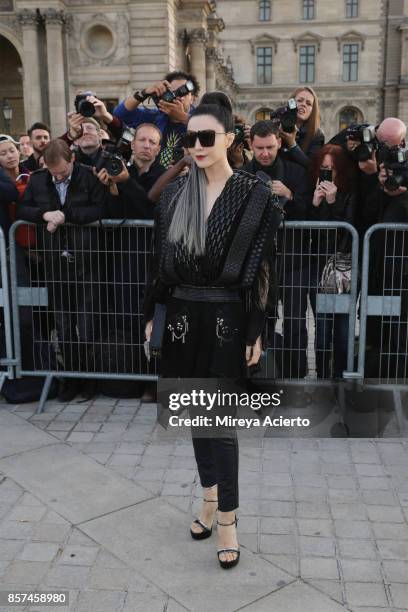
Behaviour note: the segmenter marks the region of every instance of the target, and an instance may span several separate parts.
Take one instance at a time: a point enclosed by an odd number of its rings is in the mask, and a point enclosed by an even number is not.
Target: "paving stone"
[[[32,534],[32,539],[35,541],[63,542],[72,528],[68,525],[54,524],[45,522],[41,522],[36,525],[33,529]]]
[[[368,538],[372,537],[370,529],[370,523],[367,521],[338,520],[335,520],[334,523],[336,535],[341,538]]]
[[[149,609],[149,612],[163,612],[163,610],[169,611],[168,602],[168,596],[164,594],[147,594],[132,593],[132,592],[127,595],[123,612],[145,612]],[[178,604],[180,610],[186,610]],[[175,609],[177,612],[177,606]]]
[[[361,503],[330,503],[333,519],[339,519],[363,521],[367,519],[367,514],[366,507]]]
[[[300,565],[300,571],[302,578],[330,579],[335,580],[339,580],[339,572],[336,559],[330,558],[320,558],[316,557],[308,558],[301,558]]]
[[[299,565],[298,558],[294,556],[283,555],[271,554],[267,554],[263,553],[262,557],[271,563],[275,565],[286,572],[290,574],[294,577],[298,577],[299,574],[298,563]]]
[[[318,590],[324,593],[333,599],[342,604],[344,603],[342,582],[336,580],[320,579],[310,579],[310,578],[304,581],[306,582],[314,587]]]
[[[59,546],[54,543],[43,542],[39,543],[31,542],[27,543],[17,556],[18,559],[26,561],[34,561],[45,562],[52,561],[56,556],[59,550]]]
[[[90,579],[90,588],[93,589],[116,590],[121,591],[127,589],[131,570],[122,568],[119,569],[95,567],[91,570]]]
[[[384,477],[364,477],[362,476],[358,478],[360,486],[362,490],[372,490],[377,492],[382,490],[386,490],[390,489],[390,482],[388,478]]]
[[[290,487],[268,486],[261,485],[259,494],[257,496],[261,499],[269,500],[286,501],[294,501],[294,490]]]
[[[334,525],[332,520],[326,519],[305,519],[297,518],[298,531],[300,535],[310,536],[314,536],[333,537],[334,533]]]
[[[377,558],[377,552],[374,543],[371,541],[366,540],[350,539],[338,539],[337,541],[341,557],[347,558],[366,559],[371,559],[373,560]]]
[[[341,562],[342,573],[345,581],[352,582],[357,577],[360,582],[381,582],[382,580],[380,564],[376,561],[357,559],[342,559]]]
[[[44,580],[44,584],[49,587],[62,588],[68,588],[66,589],[77,588],[79,589],[85,586],[89,581],[90,567],[79,567],[64,565],[56,565],[49,571]]]
[[[296,513],[297,517],[302,518],[319,518],[326,519],[330,518],[330,510],[327,504],[320,503],[296,502]]]
[[[300,536],[299,539],[299,543],[302,557],[314,556],[321,557],[334,557],[335,553],[335,543],[334,539],[322,537]]]
[[[319,502],[324,503],[327,497],[326,489],[306,486],[295,486],[294,490],[295,494],[296,501],[310,502],[316,504]]]
[[[293,535],[264,535],[262,534],[260,538],[260,552],[263,553],[284,554],[291,555],[295,554],[296,550],[296,546],[295,539]]]
[[[90,546],[70,545],[66,545],[58,561],[59,564],[67,565],[71,565],[92,566],[96,559],[99,549],[97,546],[92,547]]]
[[[0,541],[0,561],[7,561],[15,559],[18,553],[23,549],[24,545],[24,540],[8,540],[4,539]]]
[[[77,604],[77,612],[122,612],[126,596],[125,592],[121,591],[108,591],[86,590],[79,593]]]
[[[297,581],[282,589],[244,608],[245,612],[277,612],[345,612],[344,606],[333,600],[316,589],[307,584]]]
[[[25,540],[30,537],[33,531],[34,527],[34,523],[25,523],[14,521],[10,521],[6,520],[8,521],[3,521],[0,525],[0,539],[19,540]]]
[[[402,609],[408,609],[408,583],[403,584],[399,583],[391,583],[389,586],[393,603],[395,607]]]
[[[378,584],[359,582],[346,582],[345,586],[346,590],[346,597],[350,606],[386,606],[388,603],[384,587],[382,584]]]
[[[359,476],[384,476],[385,474],[384,469],[382,465],[374,464],[360,463],[356,463],[355,466],[356,471]]]
[[[377,545],[381,555],[383,559],[408,560],[408,541],[400,541],[402,542],[391,540],[377,540]]]
[[[389,582],[397,582],[406,583],[408,575],[408,561],[384,560],[383,563],[383,567],[386,578]]]
[[[368,490],[362,491],[363,502],[366,504],[381,505],[387,505],[394,506],[398,505],[397,499],[395,495],[392,491],[384,491]]]
[[[16,584],[22,583],[26,582],[36,584],[40,583],[49,568],[49,562],[29,561],[13,561],[9,566],[3,577],[3,581]]]
[[[265,517],[260,519],[260,530],[262,534],[291,534],[295,533],[295,523],[293,519],[285,518],[277,518]],[[241,533],[242,527],[240,522],[240,531]]]
[[[379,505],[378,506],[372,505],[368,505],[367,508],[368,517],[371,521],[391,523],[404,523],[404,517],[402,512],[400,508],[396,507],[385,506]]]
[[[390,523],[384,523],[373,523],[372,528],[377,539],[385,539],[404,540],[408,540],[408,527],[406,524]]]
[[[8,519],[13,521],[17,521],[35,523],[39,521],[43,518],[47,511],[46,505],[32,507],[30,506],[19,506],[13,509],[11,513],[8,515]]]

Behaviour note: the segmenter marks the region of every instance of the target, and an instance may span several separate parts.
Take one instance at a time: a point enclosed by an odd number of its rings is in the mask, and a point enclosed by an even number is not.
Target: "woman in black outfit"
[[[233,172],[227,160],[227,151],[234,139],[232,114],[229,106],[220,100],[218,104],[200,105],[191,116],[183,143],[193,160],[190,172],[169,185],[162,194],[156,213],[155,247],[145,304],[146,338],[150,339],[152,328],[158,322],[152,320],[155,304],[164,303],[167,309],[162,349],[161,376],[172,378],[239,378],[245,376],[248,368],[257,364],[262,352],[261,337],[274,284],[271,274],[274,264],[274,238],[281,219],[281,211],[269,189],[255,177],[240,171]],[[238,506],[238,445],[235,430],[228,438],[193,438],[194,451],[204,495],[203,505],[199,518],[190,526],[193,539],[203,539],[211,536],[213,519],[218,505],[218,559],[224,569],[238,564],[239,554],[236,532],[236,510]]]
[[[316,186],[310,211],[310,219],[316,221],[339,221],[356,226],[357,196],[354,167],[350,159],[340,146],[328,144],[323,147],[316,156],[311,167],[311,179]],[[348,325],[349,318],[347,314],[316,314],[316,365],[318,378],[342,378],[343,371],[347,369]],[[316,269],[317,278],[320,282],[329,256],[336,256],[336,262],[340,255],[350,254],[352,246],[352,239],[348,230],[341,230],[335,231],[323,231],[314,239],[315,245],[311,252],[318,253]],[[331,173],[331,180],[319,180],[322,170]],[[316,293],[311,291],[311,300],[312,306],[315,312]],[[331,350],[332,345],[333,359],[330,364]]]
[[[297,105],[297,111],[296,130],[291,133],[281,131],[281,137],[285,144],[283,152],[288,160],[299,164],[308,169],[312,159],[324,144],[324,134],[320,127],[320,110],[318,98],[314,90],[309,87],[300,87],[294,91],[290,97],[295,98]]]

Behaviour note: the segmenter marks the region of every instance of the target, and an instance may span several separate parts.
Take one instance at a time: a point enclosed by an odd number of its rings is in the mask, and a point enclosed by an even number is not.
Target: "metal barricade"
[[[408,381],[408,224],[378,224],[371,227],[366,233],[364,240],[361,291],[359,351],[358,368],[355,377],[360,380],[366,379],[375,380],[377,384],[407,385]]]
[[[3,311],[3,321],[1,322],[2,330],[2,349],[0,357],[0,391],[7,377],[10,379],[14,378],[14,368],[15,362],[13,354],[12,329],[11,320],[11,306],[9,288],[9,280],[7,258],[6,240],[2,229],[0,227],[0,257],[1,275],[0,306]]]
[[[15,222],[10,230],[10,263],[13,315],[13,327],[17,365],[16,376],[46,376],[39,411],[43,408],[53,377],[135,380],[157,380],[155,360],[148,362],[144,354],[144,329],[141,309],[151,245],[152,221],[124,221],[108,220],[85,226],[64,226],[51,235],[44,225],[35,225],[35,242],[27,249],[27,256],[22,262],[15,234],[21,225],[31,225],[24,222]]]
[[[358,287],[358,261],[359,239],[356,229],[348,223],[338,222],[294,222],[285,222],[278,237],[278,253],[276,274],[280,280],[279,306],[275,318],[268,320],[267,347],[260,377],[285,380],[324,379],[339,378],[354,370],[354,352]],[[349,254],[349,286],[342,294],[334,286],[331,293],[327,283],[325,290],[322,285],[322,276],[331,260],[333,267],[339,266],[345,246]]]

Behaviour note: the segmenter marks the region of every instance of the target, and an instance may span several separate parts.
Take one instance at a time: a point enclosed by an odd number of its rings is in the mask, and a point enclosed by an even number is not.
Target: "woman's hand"
[[[145,333],[146,341],[149,342],[151,337],[153,324],[153,320],[151,320],[147,322],[145,329]]]
[[[246,346],[246,363],[248,367],[255,365],[258,363],[261,356],[262,351],[262,347],[261,336],[259,336],[253,346]]]
[[[323,181],[319,184],[324,193],[324,196],[328,204],[334,204],[336,200],[337,191],[337,187],[334,182],[328,181]]]
[[[319,207],[325,197],[325,193],[322,188],[321,185],[322,184],[318,181],[315,189],[312,202],[314,207]]]
[[[296,143],[296,137],[298,129],[297,129],[295,125],[295,129],[291,132],[285,132],[281,129],[279,135],[282,140],[283,140],[285,144],[289,149],[293,147]]]

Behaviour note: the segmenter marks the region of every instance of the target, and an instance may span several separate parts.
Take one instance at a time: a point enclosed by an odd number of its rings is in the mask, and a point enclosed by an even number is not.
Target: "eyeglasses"
[[[224,132],[218,133],[214,130],[208,129],[210,130],[192,131],[188,131],[183,135],[182,139],[182,143],[185,148],[193,148],[195,145],[197,137],[202,147],[210,147],[214,145],[215,141],[216,134],[227,134]]]

